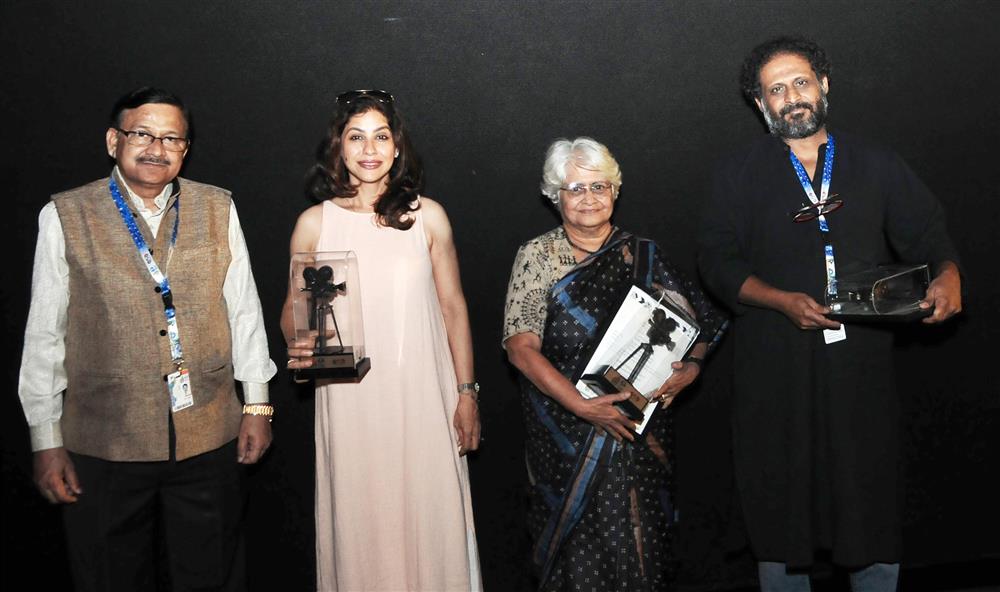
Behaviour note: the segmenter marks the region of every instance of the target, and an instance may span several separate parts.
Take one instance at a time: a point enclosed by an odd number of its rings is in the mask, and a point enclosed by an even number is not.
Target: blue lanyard
[[[170,342],[172,362],[180,369],[184,361],[179,336],[179,331],[176,318],[176,309],[173,303],[169,280],[156,263],[138,226],[135,219],[125,201],[113,176],[109,180],[110,192],[123,221],[138,251],[152,278],[160,288],[160,294],[164,304],[164,310],[167,326],[167,334]],[[177,240],[179,224],[179,198],[174,201],[175,218],[167,258],[168,265]]]
[[[835,142],[832,134],[828,134],[827,146],[822,173],[820,197],[817,196],[807,172],[792,150],[789,150],[789,156],[794,169],[806,195],[813,204],[825,203],[828,199],[835,153]],[[820,230],[824,240],[824,256],[827,280],[827,294],[832,295],[837,295],[837,286],[836,271],[833,247],[830,241],[828,224],[824,215],[820,214],[817,218]]]

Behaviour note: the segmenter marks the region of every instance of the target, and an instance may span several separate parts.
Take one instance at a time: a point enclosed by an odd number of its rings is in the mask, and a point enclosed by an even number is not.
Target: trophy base
[[[362,358],[355,363],[352,353],[344,353],[328,355],[317,355],[313,356],[314,365],[309,368],[299,369],[294,372],[294,380],[307,380],[312,379],[321,380],[325,383],[356,383],[361,381],[371,368],[371,361],[369,357]]]
[[[834,321],[856,323],[856,322],[901,323],[910,322],[924,318],[933,314],[933,308],[921,309],[917,304],[906,308],[887,313],[879,313],[872,311],[868,308],[843,308],[839,311],[828,313],[824,316]]]
[[[595,373],[585,375],[580,379],[596,392],[606,395],[624,392],[630,394],[628,399],[615,403],[615,406],[633,421],[641,422],[644,417],[644,412],[650,401],[613,367],[607,366],[600,369]]]
[[[352,346],[346,346],[342,347],[334,347],[318,348],[314,350],[312,358],[313,364],[311,368],[318,369],[347,368],[355,366],[354,354]]]

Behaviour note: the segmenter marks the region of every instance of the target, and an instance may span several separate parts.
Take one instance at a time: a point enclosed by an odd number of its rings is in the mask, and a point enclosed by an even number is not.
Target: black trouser
[[[77,592],[132,592],[157,590],[158,574],[167,576],[174,591],[239,591],[245,589],[245,563],[241,522],[244,510],[243,473],[236,461],[236,440],[218,449],[183,461],[141,462],[116,462],[70,453],[84,492],[76,503],[65,506],[64,517],[70,561]],[[157,555],[164,559],[165,565],[157,566]],[[155,539],[162,532],[162,542]]]

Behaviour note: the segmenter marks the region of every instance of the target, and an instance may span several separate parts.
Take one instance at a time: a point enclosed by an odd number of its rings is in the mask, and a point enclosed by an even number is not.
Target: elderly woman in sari
[[[707,301],[702,291],[662,258],[657,244],[614,227],[610,221],[621,184],[621,169],[606,147],[588,137],[553,142],[545,159],[542,190],[559,211],[563,224],[523,244],[516,255],[507,293],[503,341],[509,360],[522,374],[522,401],[527,430],[526,457],[531,485],[529,528],[534,539],[533,559],[541,590],[659,590],[667,587],[670,561],[669,542],[673,517],[670,494],[671,470],[669,413],[657,410],[640,437],[633,432],[636,424],[613,405],[628,398],[621,393],[586,399],[574,386],[599,339],[596,329],[613,316],[629,288],[636,283],[655,296],[664,296],[696,318],[702,333],[684,361],[673,363],[673,374],[653,395],[666,405],[697,378],[709,349],[721,334],[725,321]]]

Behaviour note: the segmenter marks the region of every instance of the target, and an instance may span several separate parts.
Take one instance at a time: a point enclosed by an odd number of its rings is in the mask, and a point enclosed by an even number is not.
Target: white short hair
[[[567,165],[571,163],[582,169],[598,171],[605,174],[608,180],[614,187],[616,193],[620,189],[622,176],[619,165],[606,146],[589,137],[579,137],[571,141],[561,138],[552,143],[547,152],[543,169],[543,177],[540,190],[555,204],[559,204],[559,192],[561,187],[565,186]]]

